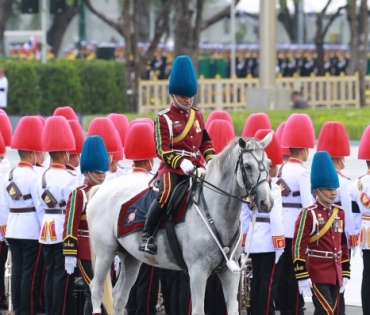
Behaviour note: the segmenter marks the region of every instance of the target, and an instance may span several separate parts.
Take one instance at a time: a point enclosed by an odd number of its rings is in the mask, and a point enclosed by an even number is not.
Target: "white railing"
[[[301,91],[303,95],[308,101],[311,108],[329,108],[342,107],[340,108],[352,107],[356,108],[360,106],[359,95],[359,83],[357,74],[349,76],[343,74],[339,76],[319,76],[301,77],[297,76],[291,77],[277,77],[276,82],[276,87],[288,88],[292,91]],[[197,98],[195,102],[197,108],[208,111],[216,109],[221,109],[235,111],[248,109],[247,98],[247,89],[260,86],[258,78],[246,78],[222,79],[218,77],[214,79],[206,79],[200,78],[198,81],[198,91]],[[139,82],[139,113],[157,112],[168,107],[170,103],[170,98],[168,92],[168,80],[158,80],[154,79],[149,81],[143,80]],[[367,80],[370,89],[370,75]]]

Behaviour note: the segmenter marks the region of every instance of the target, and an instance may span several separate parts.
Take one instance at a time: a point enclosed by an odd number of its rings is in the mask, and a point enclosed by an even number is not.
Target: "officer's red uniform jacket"
[[[63,240],[63,254],[66,256],[77,256],[78,259],[87,260],[91,260],[88,226],[86,219],[86,207],[87,201],[86,197],[89,190],[91,189],[92,185],[87,182],[86,184],[79,187],[70,194],[66,208],[66,217],[64,225]]]
[[[301,281],[310,277],[313,283],[320,283],[341,286],[343,277],[350,278],[350,269],[348,245],[344,230],[344,211],[338,206],[326,208],[317,201],[313,205],[302,210],[296,221],[292,249],[296,279]]]
[[[188,159],[197,167],[204,167],[204,159],[207,163],[213,157],[215,153],[212,142],[205,128],[203,117],[200,111],[194,108],[187,111],[178,108],[172,104],[169,108],[157,114],[155,125],[155,137],[157,154],[161,161],[158,172],[159,179],[163,173],[170,172],[185,175],[181,169],[180,165],[184,158]],[[190,152],[194,156],[189,156]]]

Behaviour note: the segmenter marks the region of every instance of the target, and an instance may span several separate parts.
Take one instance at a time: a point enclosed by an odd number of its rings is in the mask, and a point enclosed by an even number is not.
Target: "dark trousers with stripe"
[[[277,273],[275,261],[275,252],[270,252],[266,253],[249,254],[252,261],[253,274],[253,278],[251,282],[251,315],[274,315],[275,313],[273,302],[275,296],[276,290],[276,275]]]
[[[1,242],[0,243],[0,303],[4,303],[6,302],[5,285],[5,278],[6,262],[8,255],[8,248],[7,244],[3,241]]]
[[[46,273],[44,289],[45,301],[45,307],[46,315],[68,315],[73,314],[73,304],[72,302],[73,296],[74,276],[68,274],[65,270],[65,257],[63,254],[63,243],[57,243],[48,245],[44,244],[42,245],[46,269]]]
[[[280,310],[281,315],[303,315],[304,313],[301,306],[299,290],[298,286],[298,282],[295,277],[292,254],[292,238],[286,238],[286,245],[282,256],[283,260],[282,268],[278,285],[278,303]]]
[[[334,314],[337,315],[345,315],[345,299],[344,294],[345,292],[341,293],[339,293],[338,297]],[[349,257],[351,257],[351,250],[349,247]],[[370,264],[370,261],[369,262]]]
[[[173,191],[177,184],[187,178],[187,176],[169,172],[163,174],[159,184],[159,193],[157,199],[158,202],[161,208],[167,207],[166,206],[169,201]]]
[[[41,253],[40,258],[36,265],[36,273],[35,286],[34,291],[35,289],[35,301],[36,309],[39,311],[43,311],[43,313],[45,309],[44,292],[44,285],[46,273],[46,271],[44,259],[42,252],[42,244],[39,244],[39,249]]]
[[[15,315],[31,315],[35,314],[34,292],[34,288],[36,273],[36,265],[41,254],[38,240],[30,240],[9,238],[7,239],[11,253],[12,264],[11,287],[12,301]]]
[[[361,290],[361,294],[362,304],[363,314],[370,314],[370,249],[368,250],[362,250],[363,256],[363,272]]]
[[[334,315],[334,311],[339,291],[339,285],[333,285],[318,283],[314,283],[312,288],[313,294],[312,298],[315,308],[314,315]]]
[[[78,267],[82,276],[84,283],[85,290],[84,292],[85,298],[84,311],[84,315],[91,315],[93,310],[92,307],[91,297],[90,284],[93,277],[93,273],[92,264],[90,260],[78,260]]]
[[[152,315],[156,314],[156,307],[158,299],[160,269],[143,263],[140,268],[138,276],[136,281],[130,292],[128,302],[126,308],[128,315]]]

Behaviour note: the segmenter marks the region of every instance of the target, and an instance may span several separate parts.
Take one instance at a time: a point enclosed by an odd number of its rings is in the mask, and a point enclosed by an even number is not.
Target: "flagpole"
[[[47,0],[42,0],[41,20],[42,32],[42,41],[41,62],[44,64],[48,63],[47,62]]]

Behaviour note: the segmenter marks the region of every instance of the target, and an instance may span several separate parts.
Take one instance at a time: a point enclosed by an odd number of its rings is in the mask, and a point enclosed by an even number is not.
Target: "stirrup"
[[[139,251],[143,251],[153,255],[156,255],[157,253],[157,246],[155,243],[156,239],[152,236],[150,236],[150,237],[143,241],[143,240],[140,242],[139,247]],[[152,241],[153,241],[153,243],[149,242]],[[145,245],[144,243],[145,241]]]

